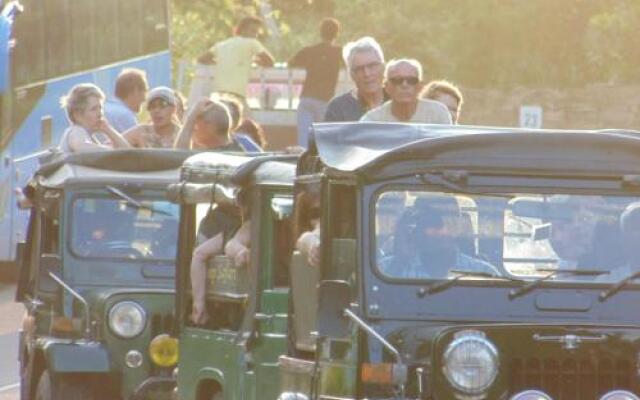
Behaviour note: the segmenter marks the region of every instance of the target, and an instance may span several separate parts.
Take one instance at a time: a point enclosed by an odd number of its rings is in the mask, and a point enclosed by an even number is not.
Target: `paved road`
[[[13,296],[16,289],[12,286],[0,283],[0,400],[19,400],[19,391],[17,386],[18,380],[18,367],[17,360],[18,338],[17,332],[19,327],[23,312],[23,308],[21,304],[17,304],[13,302]]]

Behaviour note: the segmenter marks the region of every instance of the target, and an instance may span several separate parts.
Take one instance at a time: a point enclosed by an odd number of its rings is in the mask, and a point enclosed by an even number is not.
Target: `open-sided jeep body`
[[[278,395],[278,357],[287,352],[288,266],[291,239],[289,218],[293,202],[292,191],[296,157],[288,155],[245,156],[216,153],[201,153],[185,161],[181,175],[181,183],[169,190],[170,194],[181,206],[176,305],[179,322],[179,340],[180,358],[177,376],[177,395],[180,400],[211,399],[276,399]],[[205,324],[196,325],[191,321],[192,297],[190,266],[199,226],[215,207],[233,207],[241,203],[251,224],[249,265],[234,266],[231,258],[219,255],[208,264],[206,302],[209,318]]]
[[[638,399],[640,392],[640,303],[638,240],[640,232],[640,138],[624,132],[531,131],[501,129],[385,124],[330,124],[315,126],[318,157],[306,177],[296,177],[318,184],[322,209],[320,269],[315,324],[293,325],[296,338],[318,336],[313,357],[296,355],[305,343],[298,343],[290,356],[281,358],[281,399],[535,399],[573,400]],[[302,280],[292,276],[292,309],[296,318],[303,312],[316,312],[295,285]]]
[[[177,361],[177,343],[167,335],[173,329],[175,264],[179,209],[165,198],[167,185],[178,181],[180,164],[192,153],[169,150],[124,150],[74,155],[42,166],[32,180],[32,203],[29,230],[16,297],[27,309],[20,337],[21,399],[156,399],[169,397],[174,385],[170,370]]]

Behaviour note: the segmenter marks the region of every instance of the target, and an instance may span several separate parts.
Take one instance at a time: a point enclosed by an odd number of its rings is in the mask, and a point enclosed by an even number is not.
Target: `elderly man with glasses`
[[[422,78],[422,66],[417,60],[409,59],[390,60],[385,69],[384,74],[385,82],[383,87],[391,100],[367,112],[360,120],[365,121],[402,122],[444,124],[452,124],[451,115],[443,104],[433,100],[419,99],[419,95],[423,87]]]
[[[358,121],[366,111],[378,106],[385,101],[385,94],[383,88],[384,54],[378,42],[371,37],[363,37],[347,44],[343,48],[343,57],[351,78],[355,86],[355,89],[333,98],[328,104],[324,120],[330,122]]]

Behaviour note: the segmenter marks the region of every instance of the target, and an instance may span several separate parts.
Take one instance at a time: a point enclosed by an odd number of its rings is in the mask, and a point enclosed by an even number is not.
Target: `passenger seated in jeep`
[[[233,206],[218,204],[215,208],[211,208],[200,224],[197,236],[198,245],[193,252],[190,269],[193,298],[192,321],[198,325],[204,325],[208,320],[208,314],[206,308],[206,297],[207,263],[214,257],[223,253],[227,244],[234,240],[241,227],[242,218],[240,208]],[[235,255],[240,256],[241,251],[237,251]]]
[[[594,234],[597,222],[590,210],[591,205],[587,199],[574,196],[558,195],[549,198],[550,208],[549,222],[551,223],[551,230],[549,242],[557,256],[557,269],[572,269],[588,267],[593,267],[593,253]]]
[[[319,199],[310,192],[304,191],[298,194],[296,202],[295,219],[295,230],[294,234],[297,239],[295,245],[295,249],[301,252],[311,266],[318,266],[320,262],[320,208]]]
[[[598,280],[617,281],[623,279],[632,274],[640,269],[640,203],[636,202],[627,206],[620,216],[620,227],[622,234],[623,251],[626,259],[625,264],[611,270],[609,274],[600,276]]]
[[[394,242],[394,252],[390,257],[386,257],[381,260],[380,267],[385,274],[394,277],[408,279],[446,279],[457,270],[486,273],[496,276],[501,275],[493,265],[462,252],[454,232],[450,232],[445,223],[443,213],[436,209],[423,206],[418,210],[413,210],[401,217],[398,222]]]

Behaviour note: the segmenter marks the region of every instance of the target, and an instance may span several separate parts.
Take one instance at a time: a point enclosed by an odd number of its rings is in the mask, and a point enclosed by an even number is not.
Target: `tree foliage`
[[[374,36],[384,47],[387,58],[414,57],[423,63],[427,78],[446,78],[467,86],[482,87],[544,86],[555,87],[579,86],[591,82],[631,82],[640,79],[640,69],[635,65],[640,58],[640,36],[636,33],[640,22],[640,2],[636,0],[407,0],[392,2],[385,0],[271,0],[268,16],[279,32],[266,42],[279,60],[287,61],[298,48],[318,40],[317,26],[322,17],[333,16],[342,22],[341,43],[366,35]],[[192,58],[216,41],[229,35],[232,26],[240,15],[265,12],[265,0],[173,0],[173,51],[176,58]]]

